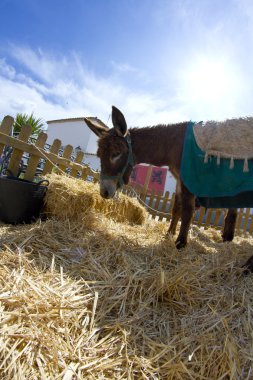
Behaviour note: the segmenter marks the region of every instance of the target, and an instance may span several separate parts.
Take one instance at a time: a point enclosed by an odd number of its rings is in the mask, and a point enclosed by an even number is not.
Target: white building
[[[55,139],[61,140],[63,147],[69,144],[73,146],[74,150],[79,149],[85,152],[84,162],[90,166],[94,170],[100,170],[100,161],[96,155],[97,145],[97,137],[89,128],[85,122],[83,117],[79,117],[77,118],[61,119],[55,120],[51,120],[47,121],[48,127],[47,131],[48,139],[48,144],[52,144]],[[89,118],[93,120],[100,124],[105,125],[102,121],[94,117]]]
[[[48,137],[48,143],[51,144],[56,139],[60,139],[62,143],[62,146],[66,146],[68,144],[72,145],[75,150],[78,147],[85,152],[92,153],[96,153],[97,145],[97,138],[95,134],[91,131],[85,122],[83,116],[78,118],[74,118],[54,120],[47,121],[48,127],[47,131]],[[95,117],[91,117],[89,118],[101,125],[105,125],[103,122]]]

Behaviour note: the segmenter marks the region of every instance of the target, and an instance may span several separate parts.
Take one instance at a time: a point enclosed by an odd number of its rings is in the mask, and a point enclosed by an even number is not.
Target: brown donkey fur
[[[157,166],[167,165],[177,182],[175,202],[171,221],[168,233],[175,234],[178,220],[181,218],[181,224],[179,234],[176,240],[176,247],[179,249],[184,247],[187,243],[187,238],[195,206],[195,197],[184,185],[180,177],[180,167],[184,141],[187,126],[187,122],[143,128],[132,128],[128,130],[124,116],[114,105],[112,108],[112,116],[113,128],[110,129],[104,125],[100,125],[88,119],[84,119],[90,128],[98,137],[98,150],[97,154],[101,161],[101,169],[100,192],[102,197],[107,198],[112,198],[119,187],[123,183],[127,184],[132,170],[132,164],[128,160],[131,148],[135,164],[142,163],[151,164]],[[231,241],[234,236],[235,225],[237,214],[237,209],[229,209],[225,221],[225,225],[222,236],[224,241]],[[131,146],[127,141],[130,135]],[[121,178],[121,184],[119,178]]]

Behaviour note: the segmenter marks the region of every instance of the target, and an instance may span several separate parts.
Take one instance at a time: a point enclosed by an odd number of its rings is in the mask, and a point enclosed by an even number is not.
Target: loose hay
[[[221,244],[217,231],[211,229],[204,232],[195,227],[191,231],[190,245],[183,251],[178,253],[172,240],[161,239],[167,228],[165,224],[147,220],[143,225],[131,225],[106,218],[103,211],[83,214],[75,219],[72,210],[66,207],[60,215],[60,208],[64,209],[65,195],[55,208],[56,215],[43,222],[18,227],[2,225],[0,229],[1,246],[0,267],[0,379],[167,379],[252,379],[253,346],[252,335],[253,276],[242,277],[240,267],[252,253],[253,239],[236,238],[233,243]],[[69,209],[72,218],[66,217]]]

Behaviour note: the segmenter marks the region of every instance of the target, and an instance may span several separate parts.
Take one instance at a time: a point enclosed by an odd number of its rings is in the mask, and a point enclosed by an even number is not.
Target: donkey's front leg
[[[194,195],[190,193],[186,187],[182,184],[181,191],[181,225],[179,234],[176,240],[176,245],[177,249],[180,249],[186,246],[187,242],[187,238],[192,218],[195,206],[195,199]]]
[[[169,229],[167,233],[170,234],[175,235],[178,222],[181,216],[181,193],[180,195],[177,191],[175,195],[174,204],[172,210],[172,218],[170,224]]]

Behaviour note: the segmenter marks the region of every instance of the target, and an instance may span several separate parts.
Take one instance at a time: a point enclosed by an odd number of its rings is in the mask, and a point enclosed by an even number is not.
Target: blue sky
[[[253,90],[253,0],[0,0],[0,119],[6,114],[14,115],[18,112],[33,113],[44,120],[95,115],[110,124],[109,117],[112,103],[122,110],[130,126],[142,126],[190,120],[223,119],[233,117],[248,116],[253,114],[252,98]]]

